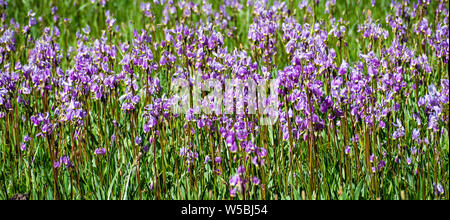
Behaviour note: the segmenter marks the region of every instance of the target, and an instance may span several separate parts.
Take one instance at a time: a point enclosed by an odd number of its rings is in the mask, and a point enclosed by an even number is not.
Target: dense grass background
[[[224,148],[222,152],[222,163],[216,168],[214,163],[203,164],[206,155],[211,155],[210,145],[219,146],[226,142],[218,133],[196,128],[192,138],[185,129],[188,123],[182,118],[164,121],[157,126],[160,133],[149,152],[145,153],[134,145],[134,137],[143,136],[143,145],[149,143],[149,136],[144,134],[142,122],[137,120],[147,103],[139,103],[136,115],[128,114],[113,108],[121,105],[112,92],[105,103],[86,98],[84,102],[89,112],[82,135],[86,141],[74,141],[72,136],[75,126],[64,126],[53,133],[61,152],[71,153],[81,145],[83,149],[73,169],[58,168],[56,179],[48,149],[50,141],[43,138],[34,138],[39,129],[31,126],[29,121],[20,121],[20,115],[32,116],[31,111],[25,107],[15,103],[12,112],[0,121],[1,179],[0,199],[6,199],[17,193],[27,193],[31,199],[230,199],[229,179],[236,173],[237,167],[232,154]],[[414,167],[388,164],[389,169],[373,174],[365,171],[370,169],[364,160],[364,151],[358,158],[343,156],[343,131],[334,138],[329,129],[325,129],[318,133],[316,169],[314,178],[308,173],[309,161],[305,151],[294,156],[294,172],[288,162],[289,142],[284,140],[279,126],[268,127],[264,133],[253,136],[254,141],[268,150],[266,167],[253,167],[238,156],[238,161],[244,161],[248,173],[260,176],[264,187],[252,185],[246,193],[236,195],[237,199],[442,199],[448,199],[448,148],[448,103],[442,114],[447,117],[447,124],[441,122],[442,132],[423,131],[433,146],[439,146],[439,160],[431,150],[419,158]],[[120,42],[133,42],[133,31],[145,29],[152,35],[152,42],[164,41],[164,28],[174,28],[182,14],[182,9],[177,8],[177,16],[173,16],[166,26],[162,22],[163,6],[152,4],[151,9],[154,18],[145,17],[139,7],[142,1],[108,1],[104,7],[89,0],[83,1],[33,1],[8,1],[8,7],[0,12],[6,14],[6,25],[13,17],[19,24],[27,24],[29,9],[36,13],[36,18],[43,18],[31,30],[30,35],[15,34],[17,51],[11,55],[10,62],[25,64],[34,41],[41,37],[45,27],[58,27],[62,35],[57,40],[64,55],[70,47],[77,48],[76,34],[88,25],[91,31],[89,35],[90,42],[101,37],[106,27],[104,11],[109,10],[119,26],[119,31],[114,33],[110,43],[118,46]],[[338,1],[330,14],[325,14],[325,0],[314,7],[313,16],[298,8],[299,1],[287,1],[286,5],[292,5],[293,14],[299,23],[323,22],[327,29],[331,29],[330,17],[343,18],[346,22],[347,33],[343,39],[347,46],[342,48],[337,39],[330,37],[326,43],[336,50],[336,67],[344,60],[352,65],[361,60],[360,53],[365,53],[371,42],[363,39],[357,31],[358,25],[365,23],[367,14],[371,14],[374,22],[390,32],[389,38],[380,42],[378,48],[389,47],[394,37],[391,30],[385,21],[385,17],[392,12],[391,1],[377,1],[374,7],[370,1]],[[224,43],[230,53],[236,48],[251,51],[252,44],[248,38],[248,30],[253,21],[252,7],[246,7],[244,1],[242,10],[226,9],[231,17],[230,30],[224,30]],[[412,113],[418,110],[415,95],[410,97],[396,114],[400,115],[407,134],[398,143],[410,147],[416,145],[411,136],[415,126]],[[423,53],[428,54],[433,71],[428,77],[428,84],[440,85],[440,79],[448,79],[448,64],[433,56],[431,48],[427,47]],[[187,161],[178,154],[188,138],[198,150],[199,158],[187,172]],[[391,138],[394,127],[386,130],[380,130],[373,140],[377,157],[381,157],[383,151],[389,151],[385,141]],[[271,71],[273,75],[292,63],[284,50],[283,42],[278,40],[279,52],[275,57],[276,68]],[[363,149],[367,142],[364,124],[346,127],[350,135],[359,134],[360,141],[355,143]],[[157,97],[169,94],[169,74],[164,68],[151,74],[160,78],[162,90]],[[426,15],[435,28],[435,10],[438,6],[439,1],[431,1]],[[68,59],[62,59],[59,67],[65,70],[74,66],[72,53]],[[25,152],[18,150],[25,134],[33,137]],[[434,195],[433,182],[439,182],[444,187],[445,193],[439,196]],[[192,25],[207,18],[200,13],[192,15],[187,23]],[[119,64],[123,56],[119,51],[112,69],[117,73],[123,70]],[[40,109],[45,109],[40,99],[31,96],[30,101]],[[108,152],[102,156],[94,155],[94,149],[105,146]],[[416,49],[421,39],[412,37],[407,46]],[[58,7],[59,20],[55,24],[51,10],[54,6]],[[422,85],[418,90],[419,97],[425,96],[429,89]],[[307,149],[307,142],[298,141],[294,144],[300,149]],[[162,49],[155,49],[153,53],[156,61],[161,57]],[[211,7],[218,11],[222,1],[213,1]],[[126,92],[123,83],[116,91],[119,96]],[[412,93],[413,80],[408,79],[408,92]],[[50,104],[57,104],[55,96],[49,96]],[[112,122],[117,115],[118,129]],[[110,141],[112,133],[117,137],[114,141]],[[419,175],[414,174],[415,168],[421,171]],[[138,81],[139,87],[144,86],[144,82]],[[203,1],[193,1],[201,6]],[[387,121],[392,124],[395,116]],[[283,33],[277,33],[280,40]],[[6,70],[3,62],[2,71]],[[426,119],[425,112],[421,117]]]

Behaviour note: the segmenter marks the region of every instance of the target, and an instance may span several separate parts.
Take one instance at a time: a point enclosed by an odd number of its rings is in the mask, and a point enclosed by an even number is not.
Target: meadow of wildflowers
[[[0,200],[24,196],[29,199],[141,199],[190,200],[367,199],[374,200],[425,199],[449,199],[449,20],[449,0],[299,0],[283,1],[261,0],[231,0],[217,1],[197,0],[109,1],[105,0],[27,1],[0,1]]]

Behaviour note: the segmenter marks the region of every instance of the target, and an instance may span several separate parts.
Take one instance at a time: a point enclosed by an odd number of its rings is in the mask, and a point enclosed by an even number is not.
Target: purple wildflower
[[[349,154],[351,149],[351,148],[348,144],[345,148],[344,152],[346,153],[344,154]]]
[[[378,170],[380,170],[385,167],[386,164],[384,160],[381,160],[378,164],[377,168],[378,166]]]
[[[60,161],[58,160],[54,162],[53,167],[55,168],[59,168],[60,166]]]
[[[437,184],[433,183],[433,190],[435,194],[435,195],[439,196],[443,194],[444,194],[444,190],[443,186],[439,183]]]
[[[25,143],[30,141],[32,138],[27,135],[24,136],[24,141]]]
[[[241,179],[239,175],[237,174],[235,175],[234,175],[231,177],[229,182],[231,186],[235,186],[239,184],[241,181]]]
[[[244,174],[245,172],[245,167],[243,166],[239,166],[237,170],[237,174]]]
[[[21,142],[20,145],[20,149],[23,151],[25,151],[27,147],[25,143]]]
[[[411,165],[412,161],[413,160],[409,157],[408,156],[407,160],[406,160],[408,165]]]
[[[106,152],[105,148],[97,148],[96,150],[95,148],[94,154],[99,155],[105,155],[106,153]]]
[[[142,148],[145,153],[148,153],[149,149],[149,144],[145,144],[147,145],[143,146],[143,148]]]
[[[256,177],[253,177],[252,181],[254,185],[259,185],[261,181],[260,179],[255,176]]]
[[[413,129],[412,138],[412,139],[418,141],[419,139],[420,133],[419,129]]]
[[[139,136],[137,136],[134,141],[134,142],[136,145],[140,145],[142,142],[142,138]]]
[[[211,159],[209,155],[208,155],[205,157],[204,164],[206,164],[211,161]]]
[[[236,197],[236,190],[237,192],[236,188],[232,188],[231,190],[230,188],[230,197],[233,197],[231,198]]]

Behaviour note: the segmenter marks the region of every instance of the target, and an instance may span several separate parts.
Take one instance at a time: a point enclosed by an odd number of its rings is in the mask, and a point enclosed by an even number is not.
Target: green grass
[[[111,91],[104,102],[97,102],[84,95],[81,103],[90,111],[78,140],[73,140],[72,135],[76,126],[63,125],[55,130],[52,136],[62,155],[70,155],[75,168],[67,169],[62,165],[54,174],[49,149],[50,144],[45,138],[34,138],[40,129],[18,119],[24,113],[27,117],[43,111],[44,107],[41,97],[34,98],[33,93],[28,98],[39,111],[14,103],[13,110],[0,122],[0,176],[1,182],[0,199],[6,199],[17,193],[28,193],[31,199],[191,199],[231,199],[228,184],[231,176],[236,173],[238,165],[246,166],[247,174],[261,177],[265,186],[254,186],[244,194],[238,194],[237,199],[385,199],[448,199],[448,114],[448,103],[442,114],[447,117],[447,125],[440,123],[444,131],[442,135],[425,129],[421,130],[422,135],[428,137],[432,146],[439,146],[440,161],[435,161],[435,155],[428,146],[426,152],[415,165],[420,173],[414,176],[411,167],[403,167],[392,162],[398,151],[390,148],[401,144],[409,147],[415,145],[411,137],[415,124],[412,113],[418,109],[411,95],[407,103],[400,94],[395,97],[405,107],[387,120],[388,129],[377,131],[377,137],[366,136],[364,122],[353,123],[351,114],[346,112],[346,127],[331,128],[331,120],[327,120],[325,129],[315,134],[318,138],[314,161],[314,176],[308,173],[309,165],[308,142],[296,140],[294,144],[293,166],[288,163],[290,141],[284,141],[280,124],[267,128],[267,133],[252,133],[251,138],[261,146],[267,146],[268,153],[266,167],[256,167],[244,160],[245,152],[231,153],[227,147],[221,149],[222,162],[218,167],[212,167],[213,163],[203,164],[206,155],[213,156],[210,145],[225,147],[225,140],[216,132],[196,128],[194,136],[188,134],[187,127],[196,125],[187,123],[184,116],[158,124],[159,136],[144,134],[141,115],[147,102],[140,103],[135,117],[118,109],[117,116],[118,128],[114,128],[115,107],[120,108],[120,103]],[[58,42],[64,55],[69,47],[77,48],[76,32],[89,25],[91,30],[88,45],[102,36],[102,31],[106,28],[104,12],[109,9],[121,29],[111,38],[111,43],[118,46],[119,42],[133,42],[133,31],[147,30],[152,37],[152,42],[161,42],[164,38],[164,28],[174,28],[183,13],[179,7],[166,26],[162,22],[162,6],[151,5],[154,19],[145,17],[139,8],[140,1],[109,1],[103,9],[89,0],[81,1],[8,1],[6,25],[12,17],[21,24],[28,23],[27,13],[31,8],[36,14],[36,18],[42,17],[42,22],[31,28],[31,36],[35,41],[41,37],[44,27],[58,27],[61,32]],[[336,67],[345,59],[352,66],[361,61],[360,54],[370,44],[357,31],[357,25],[365,22],[365,15],[370,10],[374,21],[390,32],[389,38],[379,43],[380,47],[390,47],[394,36],[384,20],[387,14],[392,12],[389,5],[391,1],[378,1],[373,8],[368,1],[348,1],[348,5],[338,0],[332,14],[336,19],[343,18],[347,23],[347,33],[343,40],[349,46],[337,47],[337,38],[329,37],[326,43],[336,50]],[[227,7],[226,11],[237,21],[229,24],[237,28],[229,38],[223,30],[225,44],[230,53],[235,49],[251,50],[252,43],[248,38],[248,29],[253,20],[252,9],[244,6],[240,12]],[[373,175],[369,171],[371,164],[366,164],[364,155],[367,142],[373,143],[373,153],[380,158],[383,151],[388,151],[386,169]],[[433,68],[429,83],[440,85],[439,78],[448,78],[448,64],[434,56],[428,45],[424,51],[431,60]],[[34,45],[31,41],[27,43],[26,35],[16,34],[17,51],[11,55],[9,62],[26,64],[28,60],[27,54]],[[186,160],[179,156],[180,149],[186,145],[187,139],[191,140],[200,156],[188,172]],[[291,63],[284,49],[284,43],[279,39],[278,52],[275,56],[276,66],[273,75]],[[392,137],[394,118],[401,118],[407,134],[402,139],[394,141],[389,145],[385,142]],[[168,71],[163,68],[150,74],[161,79],[162,91],[151,99],[170,93]],[[325,1],[321,1],[315,9],[315,19],[330,30],[330,14],[324,14]],[[299,1],[293,1],[293,14],[299,23],[312,23],[313,17],[297,7]],[[134,137],[140,135],[147,144],[151,136],[156,139],[147,154],[133,145]],[[357,133],[361,139],[353,144],[351,157],[343,154],[344,141]],[[444,186],[445,194],[440,197],[434,196],[431,185],[436,179]],[[196,22],[214,18],[201,15],[194,15],[184,21],[192,28]],[[20,151],[18,147],[25,133],[33,137],[26,151]],[[76,54],[72,54],[69,59],[63,59],[59,65],[64,71],[75,66],[73,59]],[[121,72],[122,53],[118,51],[118,57],[113,61],[115,73]],[[435,28],[433,9],[437,7],[438,1],[432,1],[427,15]],[[55,23],[51,11],[52,4],[58,7],[59,22]],[[107,155],[97,156],[92,153],[99,147],[107,147]],[[160,48],[153,49],[154,58],[158,63],[162,52]],[[406,92],[415,93],[410,87],[415,81],[408,76]],[[415,49],[418,39],[412,35],[415,39],[408,42],[407,47]],[[126,92],[123,82],[117,89],[118,97]],[[422,86],[419,90],[419,97],[426,95],[428,88]],[[55,93],[49,95],[50,103],[57,105]],[[213,2],[213,9],[218,10],[221,3]],[[142,153],[138,165],[136,148]],[[183,66],[184,60],[179,58],[175,64]],[[380,101],[386,94],[379,93],[376,98]],[[143,80],[138,80],[139,89],[145,85]],[[63,18],[71,19],[70,23],[61,22]],[[115,141],[111,141],[111,134],[117,135]],[[426,119],[425,113],[421,111],[422,120]],[[6,66],[2,63],[0,67],[3,72]],[[137,122],[132,123],[133,117],[139,118]],[[261,59],[251,60],[263,64]],[[216,174],[214,169],[219,169],[221,174]],[[145,73],[136,67],[140,75]],[[147,94],[140,99],[147,100]],[[357,145],[360,152],[354,152]],[[280,27],[279,38],[283,34]],[[201,1],[194,1],[201,5]]]

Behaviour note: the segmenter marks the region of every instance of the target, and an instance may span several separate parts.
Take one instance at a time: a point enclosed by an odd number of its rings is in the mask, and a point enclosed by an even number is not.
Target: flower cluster
[[[309,198],[327,198],[341,193],[321,194],[334,188],[328,184],[338,179],[344,188],[365,187],[364,192],[375,198],[386,191],[389,196],[405,187],[411,196],[428,193],[437,197],[448,195],[448,144],[449,96],[448,64],[449,54],[448,1],[392,1],[386,10],[375,10],[383,3],[358,1],[348,5],[338,1],[278,1],[258,0],[250,1],[228,0],[223,2],[158,0],[141,3],[133,17],[139,17],[140,21],[128,21],[119,15],[116,2],[93,0],[79,7],[92,9],[96,16],[65,15],[64,4],[51,5],[48,13],[41,16],[34,10],[11,14],[8,2],[0,0],[0,146],[4,159],[15,158],[30,167],[52,167],[55,195],[60,182],[72,174],[86,182],[121,181],[136,176],[131,188],[150,193],[153,198],[166,198],[165,194],[172,191],[181,194],[180,185],[193,184],[183,190],[198,190],[198,185],[209,188],[185,194],[201,195],[203,191],[239,199],[271,197],[273,193],[292,199],[306,190]],[[115,173],[114,181],[103,175],[106,171]],[[399,190],[384,190],[391,184],[395,183]],[[348,14],[355,7],[364,9],[353,15]],[[10,169],[5,173],[30,173]],[[140,189],[151,182],[151,191]],[[93,167],[97,172],[85,171]],[[128,169],[124,179],[123,169]],[[69,169],[57,169],[64,165]]]

